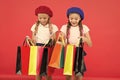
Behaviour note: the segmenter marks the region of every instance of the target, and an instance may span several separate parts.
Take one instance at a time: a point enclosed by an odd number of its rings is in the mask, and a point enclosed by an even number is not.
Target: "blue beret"
[[[72,13],[78,13],[80,16],[82,21],[84,18],[84,14],[83,10],[77,7],[72,7],[68,9],[67,12],[67,17],[69,17],[69,14]]]

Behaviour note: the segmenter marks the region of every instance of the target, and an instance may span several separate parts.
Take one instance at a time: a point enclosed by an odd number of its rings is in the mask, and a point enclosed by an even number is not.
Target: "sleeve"
[[[83,32],[86,33],[90,31],[91,30],[87,27],[89,26],[83,25]]]
[[[31,31],[34,32],[35,30],[35,26],[37,25],[33,24],[32,28],[31,26]]]
[[[58,31],[58,27],[56,25],[52,24],[53,26],[53,33],[57,32]]]
[[[63,25],[60,30],[62,32],[66,35],[66,33],[67,25]]]

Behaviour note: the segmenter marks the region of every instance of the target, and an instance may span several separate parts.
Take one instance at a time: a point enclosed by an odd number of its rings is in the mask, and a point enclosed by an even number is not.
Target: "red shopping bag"
[[[41,66],[43,54],[44,47],[38,46],[38,50],[37,57],[37,70],[36,70],[38,75],[39,73],[40,75],[40,69],[42,65]]]
[[[34,45],[32,41],[29,36],[26,36],[26,37],[23,43],[23,46],[21,46],[21,71],[23,75],[28,75],[29,62],[30,52],[30,46],[33,46]]]
[[[53,47],[48,47],[48,63],[46,64],[49,64],[52,54],[53,48],[55,47],[51,46]],[[55,68],[48,66],[47,67],[47,75],[50,76],[54,73],[54,70]]]
[[[18,74],[18,71],[22,73],[24,75],[28,75],[28,70],[29,58],[30,48],[28,43],[27,42],[27,38],[25,38],[22,46],[18,46],[17,51],[17,61],[16,65],[17,63],[16,67],[16,71]]]
[[[21,46],[21,71],[23,75],[28,75],[28,71],[29,61],[30,51],[30,47],[28,46]]]
[[[17,51],[17,57],[16,68],[16,72],[17,74],[20,70],[23,75],[28,75],[29,62],[30,50],[30,46],[33,46],[34,44],[30,38],[28,37],[30,36],[26,36],[25,38],[22,46],[18,46]]]

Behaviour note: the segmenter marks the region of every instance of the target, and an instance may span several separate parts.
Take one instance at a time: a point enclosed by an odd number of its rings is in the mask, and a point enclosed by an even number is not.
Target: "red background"
[[[84,10],[85,14],[85,18],[83,22],[84,23],[89,26],[90,30],[91,37],[93,42],[93,47],[90,48],[86,46],[85,47],[87,54],[86,58],[85,56],[85,60],[87,67],[87,71],[84,76],[107,77],[120,77],[120,61],[119,63],[120,57],[120,47],[119,49],[120,42],[119,44],[120,38],[120,31],[119,33],[120,27],[120,8],[119,10],[120,4],[120,0],[1,0],[0,3],[0,53],[0,74],[15,74],[16,56],[16,50],[18,45],[22,45],[22,43],[26,35],[31,35],[30,27],[31,29],[31,27],[37,19],[37,18],[34,14],[34,9],[40,5],[46,5],[50,7],[53,11],[54,15],[51,20],[55,24],[60,28],[63,23],[64,25],[67,21],[66,14],[66,9],[72,6],[76,6],[80,7]]]

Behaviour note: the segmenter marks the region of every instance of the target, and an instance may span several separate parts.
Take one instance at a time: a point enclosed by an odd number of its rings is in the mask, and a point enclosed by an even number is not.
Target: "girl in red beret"
[[[39,6],[39,7],[35,9],[35,15],[36,15],[38,19],[36,23],[32,25],[34,26],[31,27],[32,35],[32,39],[34,43],[38,46],[42,46],[48,42],[50,40],[55,41],[56,37],[56,32],[58,31],[58,27],[54,24],[53,25],[50,21],[50,19],[53,15],[53,12],[52,11],[49,7],[45,6]],[[45,76],[47,80],[52,80],[52,79],[51,75],[48,76],[46,72],[42,72],[44,73],[39,73],[41,74],[36,76],[36,80],[42,80],[42,76]],[[41,64],[42,68],[46,68],[47,67],[42,65]]]
[[[76,48],[75,56],[73,67],[73,73],[75,77],[74,76],[74,80],[82,80],[82,79],[84,72],[85,70],[86,72],[86,66],[85,68],[84,60],[83,58],[86,53],[83,51],[83,47],[84,45],[82,44],[86,43],[88,46],[92,46],[92,43],[91,38],[89,32],[90,30],[86,25],[82,24],[82,22],[84,18],[84,14],[83,10],[77,7],[72,7],[68,9],[66,14],[68,19],[68,23],[62,26],[60,30],[61,32],[61,36],[63,36],[66,42],[66,46],[68,44],[74,45]],[[67,74],[63,74],[66,75],[66,80],[72,80],[72,75]],[[79,53],[78,51],[79,49]]]

